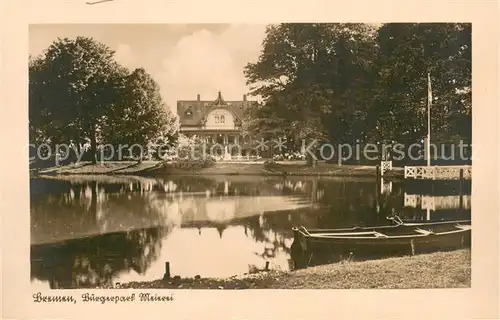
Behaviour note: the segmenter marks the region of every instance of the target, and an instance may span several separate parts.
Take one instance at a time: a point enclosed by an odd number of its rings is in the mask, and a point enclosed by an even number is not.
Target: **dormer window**
[[[193,114],[193,110],[192,112],[191,105],[185,112],[185,116],[187,117],[191,117]]]
[[[215,123],[218,124],[223,124],[225,123],[225,119],[224,115],[216,115],[215,118]]]

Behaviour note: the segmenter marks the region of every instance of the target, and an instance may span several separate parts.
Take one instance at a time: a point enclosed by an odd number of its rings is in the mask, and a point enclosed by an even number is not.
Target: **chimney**
[[[247,100],[247,96],[245,93],[243,96],[243,102],[246,102]]]
[[[199,103],[200,99],[200,94],[197,94],[197,100]]]

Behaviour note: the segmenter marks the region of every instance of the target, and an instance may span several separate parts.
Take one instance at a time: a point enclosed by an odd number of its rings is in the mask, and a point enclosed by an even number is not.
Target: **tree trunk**
[[[313,203],[316,203],[318,199],[317,192],[318,194],[318,179],[314,179],[312,182],[312,186],[311,197]]]
[[[143,159],[143,152],[142,147],[139,154],[139,157],[137,163],[140,164],[142,163]]]
[[[306,156],[307,162],[307,166],[310,167],[314,167],[312,168],[316,167],[317,163],[317,159],[315,159],[312,155],[308,154]]]
[[[98,197],[97,183],[96,181],[92,181],[91,184],[91,203],[90,208],[91,220],[94,224],[97,220],[97,195]]]
[[[97,147],[96,134],[96,130],[95,125],[93,125],[90,139],[91,146],[91,150],[92,164],[96,164],[97,162]]]
[[[78,163],[80,162],[81,148],[82,150],[81,145],[79,139],[76,143],[76,161],[74,162]]]

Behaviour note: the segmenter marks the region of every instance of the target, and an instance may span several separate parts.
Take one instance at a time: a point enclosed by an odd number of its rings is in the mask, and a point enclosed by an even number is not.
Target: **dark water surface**
[[[31,284],[44,288],[67,288],[84,287],[122,282],[156,280],[163,276],[166,261],[170,262],[171,275],[213,277],[224,277],[251,272],[264,268],[267,260],[271,269],[289,270],[290,266],[291,227],[301,225],[310,228],[334,228],[387,224],[386,215],[397,213],[401,218],[421,220],[449,220],[470,218],[470,181],[462,186],[462,198],[458,182],[423,183],[419,182],[389,182],[371,179],[321,178],[293,178],[229,176],[152,178],[109,176],[66,176],[31,179]]]

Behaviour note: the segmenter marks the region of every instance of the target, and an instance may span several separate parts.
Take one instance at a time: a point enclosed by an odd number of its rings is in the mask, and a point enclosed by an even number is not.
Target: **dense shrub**
[[[207,168],[211,167],[215,165],[215,160],[211,157],[204,157],[206,158],[194,159],[179,159],[172,161],[165,161],[163,165],[164,167],[178,169],[185,169],[189,170]]]
[[[203,140],[195,136],[189,137],[180,134],[173,154],[164,158],[163,167],[179,169],[185,169],[189,170],[206,168],[214,166],[216,161],[213,157],[207,154],[204,150],[206,150]]]

